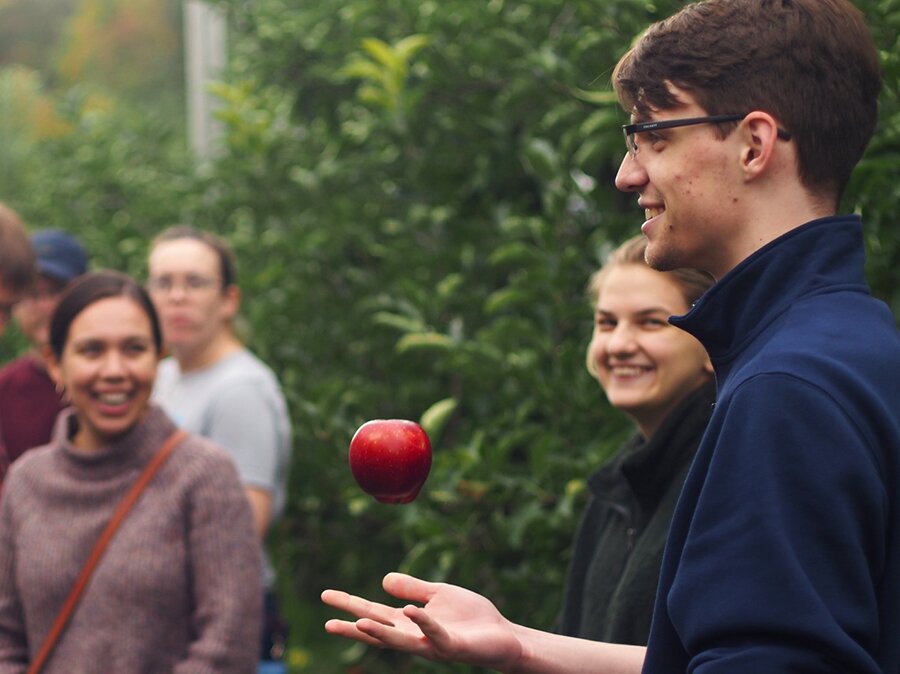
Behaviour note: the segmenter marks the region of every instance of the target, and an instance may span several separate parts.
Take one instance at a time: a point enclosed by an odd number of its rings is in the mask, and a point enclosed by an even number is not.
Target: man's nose
[[[640,161],[627,152],[626,153],[621,163],[615,179],[615,185],[620,191],[627,192],[632,192],[639,191],[648,181],[648,177],[646,172]]]

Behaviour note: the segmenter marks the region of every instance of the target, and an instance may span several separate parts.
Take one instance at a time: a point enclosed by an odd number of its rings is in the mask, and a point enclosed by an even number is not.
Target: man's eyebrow
[[[652,307],[643,308],[633,313],[636,315],[641,316],[657,314],[662,314],[668,316],[672,315],[672,310],[661,306],[650,306]],[[611,315],[615,315],[614,311],[600,307],[595,310],[595,314]]]

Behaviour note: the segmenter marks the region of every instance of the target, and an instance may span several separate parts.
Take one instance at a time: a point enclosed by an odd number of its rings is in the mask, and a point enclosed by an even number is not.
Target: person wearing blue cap
[[[74,279],[87,271],[88,257],[82,244],[74,237],[62,231],[49,229],[35,232],[31,237],[31,245],[34,251],[38,275],[34,286],[15,306],[12,312],[19,329],[30,343],[29,352],[0,369],[0,446],[5,451],[7,461],[12,462],[28,449],[48,443],[56,416],[64,406],[64,401],[47,372],[44,353],[48,338],[49,323],[61,292]]]

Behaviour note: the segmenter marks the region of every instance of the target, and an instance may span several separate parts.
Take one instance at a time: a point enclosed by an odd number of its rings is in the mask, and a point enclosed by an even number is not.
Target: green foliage
[[[550,626],[558,607],[572,533],[585,495],[584,479],[630,431],[627,422],[611,410],[582,364],[592,322],[583,287],[605,252],[635,230],[640,217],[632,198],[615,193],[611,183],[624,148],[619,127],[625,119],[608,88],[609,70],[637,32],[682,4],[675,0],[468,1],[376,0],[312,3],[295,0],[218,0],[232,19],[230,71],[213,89],[223,102],[224,150],[214,162],[194,169],[185,155],[180,119],[146,115],[124,104],[98,106],[85,88],[72,89],[56,105],[60,122],[72,132],[32,139],[2,127],[4,183],[0,193],[35,226],[65,226],[85,239],[97,265],[122,268],[141,276],[148,239],[171,222],[186,221],[224,233],[237,249],[249,344],[280,374],[293,416],[296,448],[288,508],[271,541],[283,598],[292,619],[291,655],[296,671],[429,672],[437,666],[341,642],[324,634],[318,592],[329,586],[378,597],[381,576],[394,568],[466,585],[489,595],[511,619],[538,627]],[[858,0],[877,36],[886,70],[881,127],[845,198],[867,220],[872,289],[900,310],[898,247],[891,220],[900,196],[896,175],[900,134],[898,0]],[[417,502],[401,507],[378,504],[356,488],[346,464],[349,439],[362,421],[378,417],[419,418],[431,435],[435,452],[432,474]]]
[[[52,66],[52,51],[46,48],[58,41],[63,27],[63,18],[71,14],[78,0],[3,0],[0,4],[0,64],[18,63],[32,68],[47,70]]]
[[[581,363],[592,321],[582,288],[605,248],[634,226],[634,216],[615,216],[618,197],[596,184],[609,182],[621,152],[621,114],[601,91],[597,63],[612,64],[631,34],[650,17],[642,4],[622,5],[616,12],[630,12],[632,26],[597,18],[607,11],[597,3],[516,5],[343,2],[340,10],[303,3],[259,2],[231,5],[236,25],[244,28],[235,44],[232,83],[255,77],[293,99],[293,116],[276,144],[247,143],[256,111],[261,88],[246,88],[246,98],[224,110],[231,153],[215,168],[203,221],[241,242],[242,268],[267,270],[263,284],[244,278],[256,347],[293,377],[291,403],[300,430],[290,512],[282,523],[277,550],[291,593],[309,603],[323,587],[335,586],[372,595],[384,573],[397,567],[428,577],[466,584],[491,595],[512,619],[548,627],[556,613],[572,530],[584,495],[584,478],[628,432],[624,420],[611,412]],[[402,509],[378,504],[359,491],[346,468],[346,449],[355,427],[370,417],[431,418],[443,416],[431,479],[417,502]],[[343,646],[349,659],[360,658],[365,671],[401,671],[397,657]],[[319,637],[319,621],[298,625],[300,647]],[[311,670],[324,672],[329,665],[313,656]]]
[[[383,109],[389,114],[395,117],[395,122],[399,128],[403,129],[405,113],[415,104],[415,100],[409,100],[407,84],[410,61],[415,54],[429,43],[429,38],[421,35],[412,35],[401,39],[394,45],[388,45],[374,37],[362,40],[362,47],[367,54],[366,58],[355,56],[344,66],[340,73],[349,78],[359,78],[365,83],[358,89],[358,95],[361,101]]]
[[[15,205],[32,228],[55,227],[71,230],[80,237],[91,254],[92,266],[125,269],[139,276],[143,274],[146,239],[164,226],[178,219],[182,210],[190,205],[189,184],[184,179],[190,165],[186,154],[174,140],[173,131],[165,122],[117,109],[92,110],[80,91],[74,88],[60,106],[61,117],[73,130],[62,137],[35,143],[26,160],[20,163],[14,180],[6,185],[5,199]]]
[[[70,86],[75,83],[85,83],[115,91],[121,96],[153,106],[158,114],[180,114],[184,104],[183,62],[179,39],[183,3],[179,0],[0,0],[0,65],[15,63],[40,71],[46,81],[58,86]]]
[[[900,316],[900,241],[896,233],[897,208],[900,203],[900,181],[896,178],[900,172],[900,0],[857,0],[856,4],[866,16],[880,50],[883,80],[879,125],[865,156],[854,173],[845,203],[862,214],[866,225],[866,240],[869,253],[867,275],[874,294],[889,302],[895,316]]]

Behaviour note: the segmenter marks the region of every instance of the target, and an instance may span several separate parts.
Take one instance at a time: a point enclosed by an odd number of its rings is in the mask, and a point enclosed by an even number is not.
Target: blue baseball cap
[[[42,230],[32,234],[31,241],[36,257],[38,272],[63,282],[68,282],[87,271],[88,257],[81,243],[74,237],[64,232],[57,230]]]

